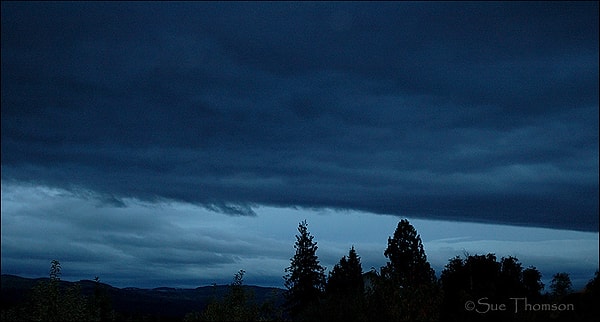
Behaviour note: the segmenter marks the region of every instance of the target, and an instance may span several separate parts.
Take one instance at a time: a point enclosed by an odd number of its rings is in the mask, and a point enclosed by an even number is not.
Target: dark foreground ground
[[[102,289],[110,299],[112,308],[120,317],[129,317],[135,320],[141,319],[145,320],[178,321],[183,320],[186,314],[192,312],[202,312],[211,300],[220,298],[229,290],[227,285],[206,286],[193,289],[184,289],[164,287],[151,289],[129,288],[117,288],[103,283],[99,283]],[[3,274],[0,280],[1,308],[4,312],[25,303],[31,295],[31,291],[39,282],[48,281],[48,278],[33,279]],[[254,299],[258,304],[269,300],[280,305],[283,301],[283,289],[254,286],[243,286],[254,295]],[[98,286],[95,281],[87,280],[76,282],[60,281],[60,287],[66,289],[78,283],[81,288],[81,294],[90,297]]]

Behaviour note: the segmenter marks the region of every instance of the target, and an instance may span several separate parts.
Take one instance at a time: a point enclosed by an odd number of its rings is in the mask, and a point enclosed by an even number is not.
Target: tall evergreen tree
[[[343,256],[330,272],[325,289],[325,301],[320,310],[319,320],[336,321],[362,321],[369,320],[366,311],[366,305],[361,263],[353,245],[347,256]]]
[[[388,246],[384,253],[385,257],[389,260],[384,268],[382,268],[382,275],[387,278],[392,279],[402,287],[434,282],[436,280],[434,271],[428,262],[421,239],[416,230],[406,219],[402,219],[398,224],[393,236],[388,238]]]
[[[292,317],[307,316],[310,312],[315,310],[323,293],[325,284],[325,269],[321,266],[316,254],[317,248],[317,243],[313,241],[314,237],[308,231],[306,219],[299,223],[298,229],[299,233],[296,237],[295,248],[295,254],[291,260],[291,265],[284,270],[288,273],[284,276],[286,289],[285,296],[287,309]]]
[[[363,292],[363,288],[362,267],[359,256],[357,254],[353,246],[352,245],[348,255],[341,258],[338,264],[335,265],[329,275],[326,287],[326,293],[331,295],[336,294],[346,294],[350,293],[354,294]]]
[[[438,318],[439,307],[441,303],[440,291],[434,271],[427,260],[421,239],[416,230],[407,220],[403,219],[398,224],[393,236],[388,238],[388,246],[383,254],[388,258],[387,264],[381,270],[381,277],[377,286],[379,294],[375,296],[384,300],[388,313],[380,318],[386,320],[430,321]]]

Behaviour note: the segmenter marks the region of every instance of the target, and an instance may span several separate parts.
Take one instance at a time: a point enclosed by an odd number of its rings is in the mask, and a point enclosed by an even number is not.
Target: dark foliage
[[[388,245],[384,253],[385,257],[389,259],[386,266],[382,268],[382,276],[387,279],[394,282],[397,286],[402,288],[407,287],[433,283],[436,279],[434,271],[427,260],[421,239],[416,230],[407,220],[403,219],[398,224],[393,236],[388,238]]]
[[[556,298],[563,298],[568,294],[572,292],[572,283],[568,274],[563,272],[561,273],[557,273],[554,275],[550,285],[551,295]]]
[[[376,281],[370,303],[380,320],[411,321],[426,321],[437,320],[441,295],[435,273],[427,260],[421,239],[416,230],[407,220],[401,220],[398,224],[393,236],[388,238],[388,245],[384,253],[388,260],[387,265],[381,268],[381,274]]]
[[[241,270],[235,274],[233,282],[229,286],[227,293],[220,298],[213,298],[202,313],[194,312],[189,313],[184,317],[184,321],[274,321],[283,319],[281,310],[276,307],[274,298],[268,300],[259,305],[255,300],[255,296],[253,291],[243,285],[244,270]]]
[[[353,246],[347,256],[342,257],[339,262],[333,268],[329,274],[325,291],[325,299],[320,308],[319,320],[350,321],[363,321],[367,320],[367,314],[364,281],[360,259]]]
[[[542,290],[544,289],[544,285],[541,281],[542,275],[534,266],[531,266],[524,270],[523,271],[522,276],[523,286],[525,290],[525,295],[529,298],[537,301],[540,299]]]
[[[324,269],[320,264],[316,252],[318,248],[317,243],[313,241],[314,237],[308,232],[307,221],[300,222],[298,228],[299,233],[296,237],[295,248],[295,254],[291,260],[291,265],[285,269],[286,274],[284,277],[287,290],[284,295],[286,299],[286,308],[291,316],[298,319],[302,318],[311,319],[318,313],[318,306],[323,294],[325,286],[325,278]]]
[[[85,280],[75,283],[61,280],[59,286],[61,291],[71,288],[76,284],[80,285],[81,296],[87,299],[89,305],[94,300],[94,293],[98,290],[100,296],[96,299],[100,303],[105,302],[105,312],[109,313],[107,319],[102,319],[102,315],[82,319],[81,321],[101,321],[105,320],[126,321],[182,321],[186,314],[194,311],[202,312],[210,302],[221,299],[229,291],[229,286],[225,285],[199,287],[195,289],[179,289],[164,287],[152,289],[126,288],[116,288],[98,281]],[[33,320],[24,314],[32,309],[30,298],[33,294],[33,290],[38,283],[46,283],[50,279],[30,279],[7,275],[2,275],[1,281],[2,305],[2,321],[27,321]],[[253,293],[256,302],[264,306],[266,311],[277,313],[278,308],[283,304],[283,289],[252,286],[243,286],[248,293]],[[102,312],[102,305],[96,307]]]
[[[100,287],[98,277],[96,280],[96,287],[93,294],[86,296],[82,294],[82,288],[80,283],[71,283],[65,284],[60,280],[61,272],[61,266],[59,260],[52,260],[50,270],[49,279],[44,279],[37,282],[34,287],[30,287],[29,295],[25,297],[25,306],[15,305],[5,309],[3,306],[2,316],[2,320],[29,321],[110,321],[115,319],[114,311],[112,311],[110,300]]]
[[[443,286],[444,298],[441,314],[442,321],[480,321],[528,320],[532,317],[522,310],[515,313],[514,307],[493,310],[486,304],[497,303],[511,304],[511,298],[526,298],[531,303],[537,303],[541,300],[543,284],[541,282],[541,275],[534,266],[524,270],[516,257],[504,257],[498,262],[494,253],[486,255],[470,255],[465,258],[456,257],[450,260],[441,274],[441,281]],[[477,310],[486,312],[482,313],[472,310],[465,310],[465,302],[470,301],[477,303],[481,300],[484,304],[476,306]],[[518,300],[519,305],[523,305],[523,300]]]

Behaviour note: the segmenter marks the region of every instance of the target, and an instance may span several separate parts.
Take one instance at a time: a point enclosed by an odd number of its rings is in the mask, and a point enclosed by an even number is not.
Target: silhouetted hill
[[[185,314],[194,311],[201,313],[211,300],[220,298],[229,290],[227,285],[206,286],[193,289],[186,289],[162,287],[152,289],[130,288],[118,288],[100,282],[101,287],[105,290],[112,300],[112,306],[115,311],[125,316],[157,316],[177,320],[183,318]],[[47,281],[49,278],[41,278],[33,279],[3,274],[0,279],[1,309],[4,310],[22,304],[27,298],[32,288],[42,281]],[[261,303],[267,300],[272,300],[278,305],[283,302],[283,289],[257,286],[243,286],[252,291],[256,302]],[[97,282],[89,280],[82,280],[78,282],[61,281],[60,286],[65,289],[76,283],[80,285],[82,294],[88,296],[93,295]]]

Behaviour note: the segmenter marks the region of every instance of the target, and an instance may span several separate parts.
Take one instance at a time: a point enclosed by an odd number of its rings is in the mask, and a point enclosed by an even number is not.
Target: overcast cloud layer
[[[126,207],[128,197],[150,203],[169,200],[187,202],[232,215],[253,215],[259,206],[349,209],[411,217],[598,231],[598,3],[266,3],[2,3],[2,183],[41,185],[99,197],[107,204]]]

